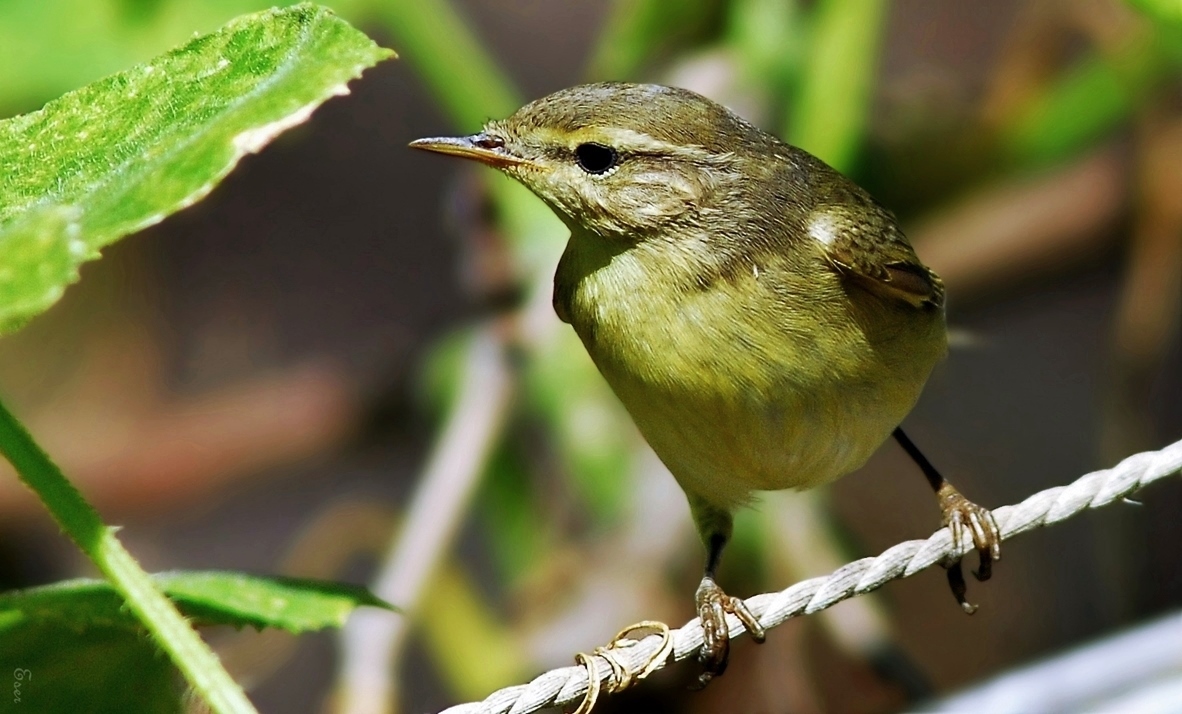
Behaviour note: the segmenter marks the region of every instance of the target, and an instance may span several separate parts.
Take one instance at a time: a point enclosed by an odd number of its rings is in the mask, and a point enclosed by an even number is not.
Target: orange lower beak
[[[464,137],[441,137],[420,139],[410,142],[409,147],[471,159],[498,168],[529,163],[529,161],[508,152],[502,141],[484,134],[477,134]]]

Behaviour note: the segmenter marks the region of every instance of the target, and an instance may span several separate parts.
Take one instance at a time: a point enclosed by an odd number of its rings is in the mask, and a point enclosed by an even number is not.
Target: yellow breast
[[[600,371],[623,403],[647,440],[686,491],[726,509],[748,500],[751,491],[808,487],[833,479],[860,467],[913,406],[932,367],[945,352],[943,315],[884,303],[879,298],[850,290],[818,259],[816,269],[771,258],[718,276],[699,261],[705,246],[641,244],[614,250],[592,236],[573,236],[556,277],[557,297]]]

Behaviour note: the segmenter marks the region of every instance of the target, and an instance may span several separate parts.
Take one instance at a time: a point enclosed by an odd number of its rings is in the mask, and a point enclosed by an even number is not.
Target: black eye
[[[579,145],[575,150],[575,155],[578,165],[586,172],[597,175],[606,173],[618,163],[618,154],[612,147],[595,143],[585,143]]]
[[[496,149],[503,148],[504,144],[504,140],[502,138],[492,135],[481,133],[474,141],[473,143],[482,148],[489,149]]]

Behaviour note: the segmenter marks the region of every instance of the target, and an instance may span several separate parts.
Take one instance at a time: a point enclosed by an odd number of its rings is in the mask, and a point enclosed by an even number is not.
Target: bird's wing
[[[880,296],[903,301],[917,307],[931,306],[942,307],[944,300],[943,282],[920,261],[896,223],[892,213],[870,202],[853,208],[846,205],[830,205],[818,207],[809,218],[808,234],[819,243],[825,257],[839,274]]]

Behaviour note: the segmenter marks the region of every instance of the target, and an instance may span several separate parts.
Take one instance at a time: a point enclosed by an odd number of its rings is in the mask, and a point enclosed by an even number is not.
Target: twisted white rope
[[[971,542],[955,547],[948,529],[944,527],[925,540],[904,541],[877,556],[854,561],[825,576],[802,581],[781,592],[757,595],[745,601],[766,630],[795,616],[817,612],[846,599],[874,590],[891,580],[908,577],[935,564],[959,557],[972,549]],[[1051,488],[1033,495],[1018,504],[993,510],[1003,541],[1031,529],[1060,522],[1084,510],[1104,506],[1128,496],[1152,482],[1174,475],[1182,468],[1182,440],[1160,450],[1132,455],[1112,468],[1089,473],[1069,485]],[[495,692],[481,702],[462,704],[447,709],[439,714],[527,714],[546,708],[580,701],[588,690],[588,670],[595,671],[601,681],[613,676],[611,663],[604,659],[593,667],[571,666],[548,671],[527,684],[509,687]],[[630,671],[643,671],[662,647],[662,637],[650,634],[633,646],[614,652],[618,664],[626,664]],[[695,619],[673,633],[673,661],[680,661],[699,651],[704,639],[699,621]],[[737,618],[727,615],[731,638],[745,631]]]

